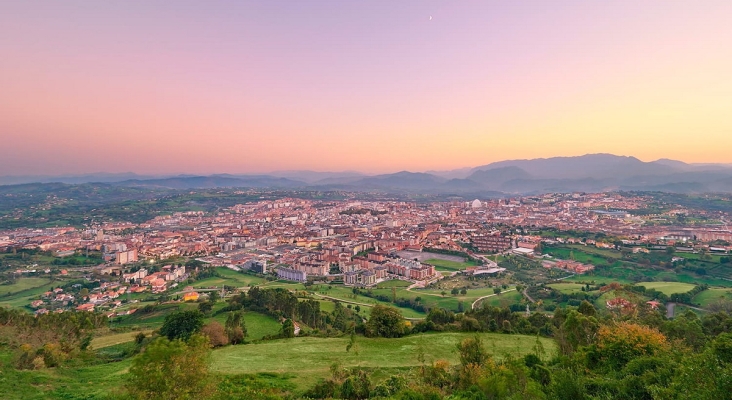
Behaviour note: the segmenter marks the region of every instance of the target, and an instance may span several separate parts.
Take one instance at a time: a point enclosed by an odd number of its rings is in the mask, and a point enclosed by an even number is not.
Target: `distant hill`
[[[241,176],[237,177],[232,176],[213,175],[209,176],[173,177],[168,178],[140,180],[139,179],[117,182],[113,185],[124,186],[178,189],[202,189],[222,187],[272,188],[289,188],[289,189],[307,186],[304,182],[264,175]]]
[[[589,192],[620,190],[651,190],[684,193],[713,192],[732,192],[732,166],[723,164],[690,164],[665,158],[646,163],[634,157],[605,154],[589,154],[584,156],[501,161],[473,168],[466,168],[449,171],[417,172],[402,171],[397,173],[368,176],[356,172],[280,171],[265,175],[221,174],[203,176],[187,175],[154,177],[131,174],[95,174],[54,177],[0,177],[0,184],[24,182],[55,182],[70,183],[103,182],[114,186],[169,189],[205,189],[222,187],[363,191],[394,193],[432,194],[463,196],[486,197],[505,195],[584,191]]]

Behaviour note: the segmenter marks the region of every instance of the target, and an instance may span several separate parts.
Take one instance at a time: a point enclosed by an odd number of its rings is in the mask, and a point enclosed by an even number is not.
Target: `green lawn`
[[[394,280],[389,280],[382,282],[377,285],[377,288],[381,288],[402,287],[406,288],[412,284],[412,282],[393,279]]]
[[[395,339],[357,337],[355,348],[347,353],[346,348],[349,341],[348,337],[336,338],[319,338],[309,337],[269,341],[253,345],[230,346],[213,351],[212,371],[230,374],[264,372],[293,374],[295,383],[302,388],[313,385],[318,379],[328,377],[330,373],[329,369],[332,364],[337,362],[346,367],[361,367],[379,369],[386,371],[418,366],[417,350],[420,346],[424,349],[427,363],[441,359],[447,360],[454,364],[459,363],[456,346],[460,341],[474,335],[466,333],[431,333]],[[532,352],[537,337],[530,336],[481,333],[481,337],[487,350],[498,357],[509,353],[516,357]],[[541,338],[542,343],[548,354],[554,354],[556,346],[551,339]]]
[[[640,282],[635,285],[638,286],[643,286],[647,289],[654,289],[659,291],[669,296],[673,294],[680,293],[684,293],[694,288],[695,285],[689,283],[675,282]]]
[[[479,265],[475,261],[460,262],[438,259],[429,259],[423,262],[434,266],[437,271],[461,271],[468,267]]]

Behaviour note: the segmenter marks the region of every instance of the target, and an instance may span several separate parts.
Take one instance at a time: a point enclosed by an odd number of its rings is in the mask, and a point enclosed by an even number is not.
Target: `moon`
[[[431,21],[432,20],[432,16],[429,16],[429,20]]]

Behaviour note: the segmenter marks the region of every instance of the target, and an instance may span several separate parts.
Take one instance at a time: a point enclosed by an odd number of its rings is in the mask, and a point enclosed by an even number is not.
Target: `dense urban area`
[[[426,398],[631,398],[635,399],[724,398],[732,387],[732,288],[732,232],[728,226],[732,204],[729,198],[636,192],[551,194],[495,199],[414,199],[345,194],[323,196],[318,193],[221,191],[222,205],[206,209],[178,204],[173,212],[158,201],[145,220],[112,217],[101,205],[73,224],[39,223],[38,214],[49,215],[68,202],[51,194],[31,207],[8,209],[0,219],[8,228],[0,232],[0,342],[2,369],[0,387],[23,398]],[[31,209],[36,217],[28,227],[17,226]],[[157,200],[131,200],[126,207]],[[217,191],[205,191],[205,197],[217,199]],[[696,365],[711,372],[700,377]]]

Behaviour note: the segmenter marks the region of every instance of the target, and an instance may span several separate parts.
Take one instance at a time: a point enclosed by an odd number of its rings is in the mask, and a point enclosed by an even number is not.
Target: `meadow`
[[[199,280],[190,285],[196,288],[223,287],[223,285],[237,287],[246,287],[263,284],[267,282],[267,280],[258,276],[235,271],[228,268],[220,267],[215,269],[216,272],[219,276],[212,277]]]
[[[51,279],[44,277],[22,277],[17,279],[15,283],[11,284],[4,284],[0,285],[0,297],[11,293],[17,293],[36,288],[40,287],[44,287],[46,290],[50,289]]]
[[[583,292],[582,289],[586,285],[576,283],[565,282],[561,283],[557,283],[547,284],[546,286],[556,290],[564,294],[571,294],[581,292]]]
[[[693,302],[700,305],[702,307],[706,307],[713,303],[721,300],[728,301],[732,301],[732,289],[726,288],[710,288],[710,289],[703,291],[698,294],[693,298]]]
[[[466,333],[429,333],[394,339],[357,337],[355,346],[349,351],[345,351],[350,338],[319,338],[307,337],[269,341],[253,345],[230,346],[213,351],[212,370],[219,373],[230,374],[270,372],[294,376],[293,381],[301,388],[311,386],[320,379],[330,377],[330,366],[337,362],[344,367],[358,367],[379,370],[384,373],[421,365],[417,356],[420,348],[424,351],[426,364],[438,360],[446,360],[453,364],[459,363],[456,347],[459,342],[475,334]],[[537,338],[532,336],[479,333],[485,348],[497,358],[501,358],[507,354],[517,357],[533,352]],[[551,339],[539,338],[548,355],[554,354],[556,346]]]
[[[663,293],[669,296],[673,294],[680,293],[685,293],[694,288],[696,286],[690,283],[674,282],[640,282],[635,285],[638,286],[643,286],[647,289],[653,289]]]

